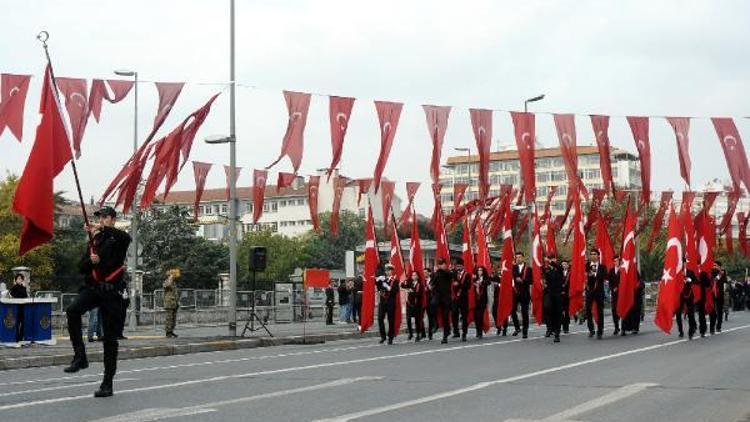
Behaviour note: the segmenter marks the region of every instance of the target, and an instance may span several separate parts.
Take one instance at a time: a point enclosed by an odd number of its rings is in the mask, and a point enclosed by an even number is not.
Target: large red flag
[[[687,269],[692,271],[697,275],[699,272],[699,258],[695,234],[695,229],[693,223],[693,218],[691,212],[692,204],[695,196],[695,192],[685,191],[683,193],[680,213],[680,217],[685,239],[685,251],[686,265]]]
[[[279,172],[277,176],[276,192],[279,193],[283,189],[290,187],[296,179],[296,174],[287,172]]]
[[[740,246],[740,250],[744,256],[748,256],[747,233],[747,225],[748,221],[745,216],[745,212],[737,212],[738,228],[738,242]]]
[[[332,235],[337,237],[339,232],[339,225],[341,201],[345,187],[348,182],[348,178],[338,175],[334,179],[333,186],[334,194],[331,217],[330,215],[329,227]]]
[[[380,187],[381,178],[391,151],[401,112],[403,105],[402,103],[379,101],[374,101],[378,115],[381,133],[381,146],[379,156],[375,168],[373,180],[376,195]]]
[[[725,241],[727,254],[731,257],[734,253],[734,248],[732,236],[732,230],[726,230],[724,234],[725,236]]]
[[[489,166],[490,150],[492,138],[492,110],[482,109],[469,109],[473,131],[480,161],[479,164],[479,193],[480,199],[485,199],[489,191]]]
[[[420,185],[420,182],[406,182],[407,200],[407,205],[399,218],[397,226],[400,227],[407,223],[411,215],[413,201],[417,191]]]
[[[727,198],[728,203],[726,211],[719,224],[719,233],[725,233],[731,226],[732,219],[736,209],[739,199],[742,194],[738,191],[732,191],[728,193]]]
[[[483,224],[477,224],[475,229],[476,235],[477,252],[476,261],[476,266],[482,266],[485,270],[485,274],[488,274],[492,267],[486,233],[484,229]],[[481,221],[481,214],[476,218]],[[471,269],[473,273],[473,266]]]
[[[573,237],[573,243],[571,255],[571,262],[569,286],[569,313],[573,315],[583,308],[583,293],[586,280],[586,243],[580,199],[576,196],[574,199],[575,214],[573,218],[572,225],[574,230]]]
[[[25,102],[31,76],[29,75],[16,75],[3,73],[0,77],[2,88],[0,95],[0,136],[4,131],[6,126],[19,142],[21,142],[23,133],[23,121]]]
[[[699,264],[700,271],[710,274],[713,269],[714,263],[715,229],[713,218],[709,215],[707,210],[704,209],[696,216],[695,221],[699,259],[700,259]]]
[[[193,166],[196,190],[194,202],[194,220],[198,221],[199,213],[199,205],[205,186],[207,175],[212,165],[211,163],[200,162],[198,161],[193,161]]]
[[[690,124],[690,118],[686,117],[666,117],[667,121],[672,127],[675,133],[680,167],[680,172],[681,176],[687,185],[690,186],[690,182],[691,162],[689,152],[689,139],[688,135]]]
[[[453,202],[454,210],[458,209],[464,196],[464,194],[469,185],[466,183],[454,183],[453,188],[453,196],[454,204]]]
[[[330,180],[331,174],[340,161],[342,154],[345,136],[348,128],[349,120],[355,99],[354,98],[331,96],[329,98],[329,116],[331,137],[332,153],[332,160],[327,173],[328,180]]]
[[[302,158],[304,146],[304,131],[311,98],[311,94],[289,91],[283,91],[289,115],[287,128],[284,136],[280,154],[277,159],[265,169],[269,169],[279,162],[284,156],[288,156],[292,164],[295,174],[298,171]]]
[[[519,156],[522,178],[523,190],[525,193],[525,201],[529,204],[535,201],[536,194],[535,177],[535,116],[533,113],[521,112],[511,112],[514,129],[515,139]]]
[[[391,209],[392,201],[395,191],[395,182],[387,180],[383,180],[381,183],[381,202],[384,227],[387,234],[390,227],[389,221],[391,216],[393,213]]]
[[[614,190],[614,185],[611,168],[610,147],[610,141],[608,136],[609,116],[599,115],[590,115],[591,120],[600,158],[600,170],[604,185],[604,189],[611,194]]]
[[[397,230],[395,223],[395,216],[392,215],[390,219],[391,223],[391,241],[390,262],[394,267],[394,271],[399,282],[400,283],[406,281],[406,271],[402,254],[400,242],[398,237]],[[401,301],[401,292],[400,289],[395,299],[395,310],[394,315],[395,319],[394,324],[394,332],[397,336],[400,328],[402,318]]]
[[[106,88],[104,81],[100,79],[93,79],[88,99],[89,111],[89,115],[92,115],[98,124],[100,120],[101,109],[103,99],[106,99],[109,103],[114,104],[123,100],[134,86],[134,81],[124,80],[106,80],[107,84],[112,90],[114,95],[110,96]]]
[[[607,222],[605,218],[599,218],[597,221],[597,225],[596,246],[600,254],[602,264],[610,269],[614,266],[614,250],[607,227]]]
[[[652,251],[654,242],[661,229],[666,211],[671,201],[673,193],[672,191],[665,191],[661,193],[660,205],[658,209],[653,218],[653,222],[652,227],[648,241],[646,249],[649,253]]]
[[[621,258],[621,269],[619,272],[620,278],[618,299],[617,306],[617,313],[622,316],[626,316],[633,305],[635,300],[635,290],[638,284],[638,279],[635,246],[636,239],[635,234],[637,219],[635,213],[631,211],[630,205],[628,202],[624,224]]]
[[[514,256],[514,246],[512,236],[510,201],[505,203],[505,215],[503,223],[503,244],[501,260],[500,287],[498,298],[499,302],[495,316],[496,326],[500,327],[506,321],[512,310],[513,306],[513,279],[512,268]]]
[[[467,272],[473,273],[474,269],[474,258],[473,256],[470,229],[468,218],[469,217],[465,216],[463,225],[462,234],[462,259],[464,262],[464,267]],[[477,263],[478,266],[482,264]]]
[[[439,182],[440,168],[440,160],[442,147],[451,107],[445,106],[422,105],[426,116],[427,124],[432,143],[432,154],[430,172],[433,184]]]
[[[18,183],[13,201],[13,211],[23,217],[23,224],[20,235],[19,255],[23,255],[30,250],[52,239],[54,231],[54,196],[53,181],[71,159],[71,151],[68,137],[54,89],[54,82],[49,64],[46,69],[41,94],[40,108],[41,120],[37,128],[35,140],[23,173]]]
[[[735,124],[731,118],[711,118],[712,121],[722,147],[729,172],[735,191],[740,191],[740,184],[744,184],[746,190],[750,192],[750,171],[744,146],[741,138]]]
[[[73,146],[77,158],[80,158],[81,152],[80,147],[82,138],[85,130],[88,117],[87,88],[87,83],[85,79],[71,78],[62,78],[56,78],[57,85],[65,100],[65,106],[68,114],[73,142]]]
[[[409,260],[412,270],[417,272],[419,275],[421,280],[424,280],[424,268],[423,259],[416,215],[416,211],[412,208],[412,226],[410,244],[410,255]]]
[[[257,224],[263,212],[264,200],[268,174],[267,170],[254,169],[253,174],[253,189],[252,193],[253,199],[253,224]]]
[[[680,239],[682,235],[679,221],[675,213],[674,208],[670,208],[669,221],[667,230],[668,234],[668,238],[665,253],[663,272],[659,286],[655,319],[655,324],[667,334],[670,334],[676,309],[675,305],[679,303],[679,296],[681,293],[684,275],[682,269],[683,262],[682,257],[682,245]]]
[[[360,333],[364,333],[372,326],[374,318],[375,292],[375,278],[379,260],[377,248],[377,243],[375,235],[375,228],[371,206],[368,206],[368,216],[367,223],[365,227],[365,258],[363,288],[360,322]]]
[[[591,201],[591,205],[587,216],[586,221],[584,228],[585,233],[588,234],[590,230],[597,221],[601,218],[600,211],[601,204],[603,200],[607,190],[601,189],[593,189],[593,193]]]
[[[539,326],[544,322],[543,313],[543,295],[544,289],[542,268],[543,266],[543,249],[540,232],[541,228],[540,220],[536,212],[534,216],[532,251],[532,270],[533,282],[531,292],[532,309],[535,321]]]
[[[320,180],[320,176],[311,175],[308,179],[308,202],[313,228],[316,232],[320,230],[319,224],[318,213],[318,197]]]
[[[154,82],[159,95],[159,103],[152,130],[146,140],[146,144],[150,141],[167,118],[171,111],[184,86],[184,82],[176,83]]]
[[[358,189],[357,206],[359,206],[361,201],[361,197],[369,192],[372,183],[372,179],[371,178],[368,178],[364,179],[357,179],[358,185]]]
[[[231,179],[230,181],[231,173],[231,166],[224,165],[226,184],[225,192],[226,194],[226,200],[229,201],[230,199],[230,191]],[[241,173],[241,167],[235,167],[235,175],[234,173],[235,187],[239,177]]]
[[[547,222],[546,241],[545,240],[546,252],[546,256],[552,256],[557,257],[556,236],[556,231],[559,227],[553,219],[549,219]]]
[[[587,197],[586,189],[579,177],[578,171],[577,148],[575,122],[573,114],[554,114],[554,120],[560,146],[561,152],[567,175],[568,183],[568,197],[576,196],[582,191]]]
[[[649,129],[649,121],[648,117],[640,117],[628,116],[627,120],[630,126],[639,156],[641,175],[641,200],[642,204],[647,204],[650,200],[651,157],[650,152]]]
[[[436,260],[442,258],[448,263],[450,263],[450,255],[447,238],[444,225],[444,218],[441,204],[439,201],[439,193],[437,196],[437,201],[435,205],[435,217],[433,223],[434,234],[436,241]]]
[[[549,186],[546,200],[542,217],[540,223],[545,225],[551,217],[551,205],[552,199],[555,195],[558,186]]]

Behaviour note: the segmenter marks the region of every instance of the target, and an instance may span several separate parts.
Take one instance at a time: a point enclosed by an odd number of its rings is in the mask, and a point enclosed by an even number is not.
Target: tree
[[[239,278],[244,289],[251,289],[252,276],[249,270],[250,247],[255,246],[262,246],[267,248],[267,265],[264,271],[256,273],[256,290],[271,290],[274,282],[287,281],[296,268],[305,266],[306,260],[306,236],[292,238],[271,232],[267,230],[246,233],[238,249]]]
[[[345,250],[356,250],[357,246],[364,243],[364,220],[354,213],[347,211],[341,211],[338,236],[333,236],[329,229],[330,213],[325,213],[320,216],[320,232],[311,232],[306,235],[306,259],[305,263],[307,267],[312,267],[330,269],[340,269],[345,267]]]

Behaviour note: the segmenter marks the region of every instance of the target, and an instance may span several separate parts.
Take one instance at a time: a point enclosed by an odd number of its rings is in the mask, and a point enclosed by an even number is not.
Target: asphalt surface
[[[542,420],[549,421],[745,421],[750,413],[750,313],[732,313],[723,333],[690,341],[658,332],[648,316],[639,335],[615,338],[609,325],[604,340],[588,339],[585,326],[573,325],[574,331],[557,344],[544,337],[542,328],[533,327],[529,338],[488,336],[484,339],[442,345],[437,341],[414,344],[402,338],[393,346],[380,345],[373,339],[339,341],[322,345],[278,347],[121,361],[113,398],[95,399],[91,396],[100,381],[102,364],[94,364],[87,370],[71,376],[62,372],[62,366],[0,372],[0,421],[85,421],[92,420],[136,422],[152,420],[281,421],[344,420],[388,421],[433,421],[451,420],[474,421]]]

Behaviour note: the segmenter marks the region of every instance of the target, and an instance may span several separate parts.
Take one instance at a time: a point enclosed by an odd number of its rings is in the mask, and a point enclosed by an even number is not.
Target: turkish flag
[[[313,228],[316,232],[320,230],[318,216],[318,197],[320,180],[320,176],[311,175],[308,179],[308,183],[307,187],[308,193],[308,202]]]
[[[361,201],[361,198],[363,194],[367,194],[369,191],[372,183],[372,179],[370,178],[366,178],[368,179],[357,179],[358,185],[359,190],[358,191],[357,205],[359,206]]]
[[[532,250],[532,272],[533,282],[531,292],[532,309],[535,320],[539,326],[544,322],[543,301],[544,284],[543,281],[543,256],[544,256],[540,230],[541,230],[540,219],[535,212],[534,218]]]
[[[31,75],[18,75],[3,73],[0,77],[2,88],[0,95],[0,136],[4,131],[6,126],[19,142],[21,142],[23,133],[23,120],[26,96],[27,94]]]
[[[468,217],[464,217],[464,220],[462,234],[462,259],[464,263],[464,269],[468,272],[474,272],[474,259],[472,249],[472,245],[470,231],[470,227]]]
[[[635,246],[636,239],[635,234],[637,220],[636,216],[631,210],[630,204],[628,202],[624,224],[621,260],[621,267],[619,272],[620,278],[617,308],[617,312],[620,316],[625,317],[634,304],[635,298],[635,290],[638,284],[638,279]]]
[[[600,211],[600,207],[606,193],[606,190],[602,189],[593,189],[593,193],[590,206],[584,227],[584,231],[587,235],[590,230],[597,221],[601,218]]]
[[[87,90],[87,83],[85,79],[69,78],[62,78],[56,78],[58,88],[65,99],[65,106],[68,114],[73,140],[73,146],[77,158],[80,158],[81,152],[80,147],[82,138],[85,131],[88,115]]]
[[[630,126],[639,156],[641,175],[641,202],[646,205],[650,200],[651,157],[650,152],[649,129],[649,122],[648,117],[640,117],[628,116],[627,120]]]
[[[492,267],[486,233],[482,224],[477,224],[475,229],[477,249],[476,266],[479,267],[484,267],[486,276],[488,274]],[[476,217],[481,220],[481,216]],[[470,272],[474,272],[472,267]]]
[[[734,214],[739,200],[742,194],[740,191],[732,191],[728,193],[728,202],[727,209],[719,225],[719,233],[725,233],[731,226],[731,222]]]
[[[288,156],[296,174],[300,166],[303,154],[304,144],[304,131],[310,103],[311,95],[306,93],[287,91],[283,92],[289,114],[287,128],[283,140],[281,151],[279,157],[265,169],[269,169],[279,162],[284,156]]]
[[[226,186],[226,191],[225,189],[227,201],[231,200],[230,195],[230,191],[231,179],[230,181],[231,173],[231,167],[226,165],[224,165],[225,176],[227,185]],[[234,176],[235,184],[241,173],[241,167],[235,167],[235,172]]]
[[[750,171],[744,146],[742,140],[734,123],[731,118],[711,118],[712,121],[722,147],[729,172],[735,191],[740,191],[740,184],[744,184],[746,190],[750,191]]]
[[[420,182],[406,182],[407,198],[408,202],[406,207],[402,213],[399,219],[397,226],[401,227],[408,222],[410,215],[411,217],[412,206],[416,193],[420,185]]]
[[[480,199],[485,199],[489,191],[489,166],[490,150],[492,138],[492,110],[482,109],[470,109],[470,114],[472,127],[479,156],[479,193]]]
[[[614,250],[607,227],[607,222],[604,217],[597,220],[597,233],[595,243],[600,255],[602,264],[610,269],[613,268],[614,262]]]
[[[690,186],[690,182],[691,162],[689,152],[689,139],[688,134],[690,126],[690,118],[686,117],[666,117],[667,121],[672,127],[675,133],[680,167],[680,172],[681,176],[687,185]]]
[[[547,223],[551,216],[551,202],[557,190],[557,186],[549,186],[547,196],[541,221],[542,224]]]
[[[422,106],[426,116],[427,125],[432,143],[432,152],[430,170],[431,177],[433,183],[439,183],[441,152],[451,107],[445,106],[440,106],[424,105]]]
[[[707,212],[709,212],[715,201],[717,197],[720,193],[719,191],[706,191],[703,195],[703,209]]]
[[[332,207],[332,211],[329,223],[330,233],[337,238],[339,231],[339,221],[341,202],[344,190],[349,180],[345,177],[338,175],[334,179],[333,185],[334,195]]]
[[[193,161],[193,166],[196,190],[195,198],[194,203],[194,220],[197,221],[199,216],[199,205],[205,186],[207,175],[212,165],[211,163],[200,162],[198,161]]]
[[[600,169],[604,187],[608,194],[614,192],[614,185],[611,168],[610,147],[610,141],[608,136],[609,116],[599,115],[591,115],[590,117],[600,158]]]
[[[181,126],[183,127],[180,142],[179,148],[183,158],[182,164],[179,168],[180,171],[187,161],[191,151],[193,143],[199,129],[202,125],[210,112],[212,106],[217,97],[222,93],[220,92],[211,97],[203,106],[192,113],[184,120]],[[176,180],[177,167],[173,165],[172,169]]]
[[[573,243],[571,255],[571,262],[569,286],[569,313],[573,315],[583,308],[583,295],[586,278],[586,243],[580,199],[576,196],[574,199],[574,204],[575,212],[572,223],[574,231],[573,236]]]
[[[103,99],[105,99],[112,104],[117,103],[123,100],[134,86],[134,81],[122,80],[106,80],[107,84],[114,93],[111,97],[107,90],[104,81],[100,79],[93,79],[88,99],[89,111],[89,115],[93,115],[97,123],[100,121],[101,108]]]
[[[153,137],[162,125],[170,113],[185,84],[181,82],[175,83],[155,82],[159,97],[159,103],[156,115],[154,121],[154,125],[145,142],[148,143]]]
[[[453,199],[454,203],[453,204],[454,210],[458,209],[460,205],[463,198],[465,192],[469,185],[466,183],[453,183]]]
[[[286,188],[292,185],[295,180],[297,176],[293,173],[283,172],[279,172],[277,178],[276,191],[278,194],[281,190]]]
[[[579,195],[581,191],[588,198],[587,190],[580,179],[578,172],[577,149],[575,122],[573,114],[554,114],[554,120],[560,146],[561,152],[567,175],[568,181],[568,197],[575,195]]]
[[[546,255],[552,257],[557,257],[556,239],[556,235],[555,233],[559,226],[551,218],[547,222],[546,243],[545,241],[546,251]]]
[[[433,224],[434,234],[436,242],[436,261],[441,258],[444,259],[447,264],[451,262],[447,237],[445,232],[442,206],[439,201],[439,195],[437,195],[438,201],[435,205],[435,216]]]
[[[655,324],[667,334],[670,334],[674,318],[674,314],[677,309],[675,305],[679,304],[683,281],[684,274],[682,270],[683,263],[681,237],[681,226],[675,213],[674,208],[670,207],[669,221],[667,231],[667,235],[668,239],[665,252],[663,272],[659,287],[655,319]]]
[[[381,184],[381,178],[391,150],[393,143],[403,105],[402,103],[379,101],[375,101],[375,104],[379,120],[381,135],[381,146],[379,156],[375,168],[373,180],[376,195]]]
[[[536,194],[535,179],[535,116],[533,113],[519,112],[511,112],[512,122],[513,120],[515,139],[518,151],[522,178],[523,190],[525,193],[526,204],[530,204],[535,201]]]
[[[696,230],[699,259],[699,267],[700,271],[711,275],[714,265],[714,254],[713,252],[715,244],[715,227],[713,219],[708,213],[708,211],[704,209],[695,217],[695,222],[694,222]]]
[[[514,246],[512,236],[510,202],[506,202],[503,232],[503,244],[501,262],[500,285],[500,289],[498,297],[499,302],[495,316],[496,326],[502,326],[507,319],[511,312],[513,307],[513,277],[512,268],[514,256]]]
[[[375,292],[375,278],[379,260],[378,256],[377,245],[375,234],[375,227],[373,217],[372,208],[368,204],[368,214],[367,223],[365,227],[365,259],[360,322],[360,333],[364,333],[372,326],[374,318]]]
[[[41,94],[40,108],[41,120],[37,128],[35,140],[23,173],[18,183],[13,201],[13,211],[23,217],[23,224],[20,235],[19,257],[38,246],[51,240],[54,232],[54,179],[71,159],[71,151],[68,137],[54,89],[54,83],[49,65],[46,69]]]
[[[665,191],[661,193],[660,205],[658,209],[653,218],[653,222],[651,232],[648,241],[646,249],[649,253],[652,251],[654,242],[661,229],[666,211],[671,201],[673,193],[672,191]]]
[[[734,248],[732,236],[732,230],[726,230],[724,234],[725,234],[725,238],[726,248],[727,254],[730,256],[734,255]]]
[[[352,108],[353,108],[354,98],[331,96],[329,98],[329,116],[331,137],[332,155],[332,160],[327,172],[327,176],[329,181],[332,173],[340,161],[342,154],[344,141],[348,126]]]
[[[738,228],[738,242],[740,246],[740,250],[744,256],[748,256],[747,239],[747,220],[744,212],[737,212]]]
[[[423,288],[421,302],[423,308],[427,306],[426,286],[427,280],[425,280],[424,271],[424,264],[417,221],[416,211],[412,209],[412,223],[410,245],[409,264],[412,270],[418,273]]]
[[[146,165],[148,161],[152,156],[156,146],[160,146],[162,142],[142,144],[131,158],[126,165],[110,184],[99,203],[103,204],[105,200],[114,190],[115,186],[118,193],[115,201],[116,205],[124,204],[123,209],[130,209],[135,199],[135,195],[138,187],[141,183],[142,176]],[[152,192],[143,192],[146,194],[155,195],[155,186]]]
[[[400,242],[395,224],[395,216],[391,216],[391,241],[390,262],[394,267],[394,271],[399,282],[404,282],[406,279],[406,271],[401,250]],[[395,299],[394,326],[394,332],[397,336],[402,322],[401,297],[401,292],[400,289]]]
[[[387,233],[390,226],[389,221],[393,212],[391,208],[392,202],[393,197],[395,193],[395,182],[386,180],[381,181],[381,196],[382,194],[381,201],[382,211],[384,227],[386,232]]]
[[[268,172],[265,170],[254,169],[253,174],[253,224],[257,224],[261,216],[263,211],[265,191],[267,183]]]
[[[686,265],[687,269],[692,271],[697,275],[699,272],[699,257],[697,248],[695,228],[693,223],[693,219],[691,213],[691,207],[695,196],[695,192],[683,192],[680,215],[681,222],[685,238],[685,251]]]

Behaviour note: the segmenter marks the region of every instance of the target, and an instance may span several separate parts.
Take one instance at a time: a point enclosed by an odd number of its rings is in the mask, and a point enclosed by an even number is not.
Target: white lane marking
[[[474,348],[494,346],[545,339],[543,336],[503,341],[470,344],[390,355],[384,355],[345,361],[338,361],[294,367],[221,376],[197,379],[179,382],[142,387],[123,390],[116,390],[116,394],[124,394],[180,387],[205,383],[226,381],[232,379],[245,378],[316,369],[349,365],[360,363],[371,362],[416,356],[435,353],[441,353]],[[24,402],[0,406],[0,411],[63,402],[80,400],[89,398],[89,395],[81,395]],[[579,331],[572,334],[583,332]]]
[[[338,387],[351,384],[357,382],[369,381],[382,379],[383,377],[362,376],[364,377],[346,378],[314,385],[256,395],[206,403],[198,405],[181,408],[151,409],[146,409],[139,411],[96,420],[95,422],[147,422],[170,418],[187,416],[216,411],[216,407],[224,406],[255,401],[264,399],[281,397],[299,393],[304,393],[319,390]]]
[[[94,385],[100,384],[100,381],[93,381],[89,382],[74,384],[68,384],[50,387],[42,388],[36,388],[32,390],[15,390],[10,392],[0,393],[0,397],[4,397],[18,395],[24,395],[41,392],[45,392],[52,391],[75,388]],[[135,381],[139,380],[136,378],[125,378],[121,379],[118,379],[118,382]]]
[[[658,384],[652,383],[637,383],[624,386],[609,393],[578,405],[566,410],[539,420],[523,419],[508,419],[504,422],[549,422],[572,421],[573,418],[596,409],[606,406],[634,395],[640,393],[648,388],[658,386]]]
[[[482,389],[491,386],[509,383],[587,365],[630,355],[658,349],[690,341],[687,339],[681,339],[664,343],[633,349],[554,367],[515,376],[479,383],[465,387],[411,400],[343,415],[330,418],[316,420],[315,422],[343,422],[402,409],[422,404],[428,403]],[[724,330],[722,334],[743,329],[750,328],[750,324],[730,329]]]

